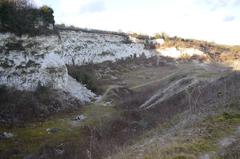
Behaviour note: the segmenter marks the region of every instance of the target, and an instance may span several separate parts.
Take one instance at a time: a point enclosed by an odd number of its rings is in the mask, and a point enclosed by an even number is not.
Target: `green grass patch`
[[[149,150],[150,151],[146,153],[145,158],[148,159],[196,159],[200,154],[210,152],[215,152],[219,149],[218,141],[225,136],[231,135],[235,130],[236,128],[240,123],[240,114],[236,113],[235,113],[226,112],[219,115],[207,117],[206,119],[198,123],[193,127],[196,129],[201,129],[201,133],[199,135],[193,134],[193,136],[187,136],[177,135],[174,140],[174,142],[165,146],[158,145],[153,147],[153,149]]]
[[[193,156],[182,154],[178,154],[180,155],[177,155],[171,158],[174,159],[197,159]]]
[[[224,114],[223,112],[223,118],[227,120],[231,120],[235,119],[236,120],[240,119],[240,114],[230,114],[225,112]]]
[[[104,124],[105,121],[109,121],[112,117],[116,117],[117,113],[114,107],[106,107],[98,105],[91,105],[83,107],[81,111],[65,115],[55,116],[50,118],[44,122],[39,122],[28,124],[24,127],[6,128],[0,128],[0,132],[9,132],[14,133],[15,137],[11,139],[1,140],[0,143],[0,154],[16,148],[19,152],[19,156],[11,156],[11,159],[16,157],[23,158],[25,155],[30,154],[37,152],[42,146],[46,145],[55,145],[69,141],[76,141],[80,142],[85,140],[84,126],[99,126],[100,124]],[[78,124],[73,126],[71,123],[73,118],[80,114],[84,114],[87,118],[85,120],[78,122]],[[55,133],[50,133],[46,130],[49,128],[56,128],[60,130]]]

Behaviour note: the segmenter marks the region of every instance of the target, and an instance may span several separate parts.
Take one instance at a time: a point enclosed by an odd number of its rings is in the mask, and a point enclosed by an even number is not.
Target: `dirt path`
[[[110,91],[111,93],[111,89],[112,90],[123,86],[117,85],[110,85],[100,99],[95,102],[97,104],[99,104],[103,102],[106,98],[109,93]]]
[[[197,71],[200,69],[201,70],[205,70],[204,73],[206,70],[202,67],[204,66],[192,65],[188,65],[182,64],[184,65],[179,65],[177,70],[174,71],[167,75],[162,77],[163,78],[157,78],[157,79],[145,82],[146,81],[142,81],[141,84],[136,85],[128,88],[131,90],[135,90],[135,91],[148,86],[158,83],[165,80],[170,79],[170,78],[182,73],[193,74],[194,72],[198,74],[200,74],[202,73]],[[122,87],[121,85],[110,85],[99,100],[96,101],[97,104],[99,104],[103,102],[107,97],[108,94],[114,89]],[[158,73],[156,70],[154,73]],[[215,72],[218,70],[214,70]],[[210,71],[209,71],[210,73],[212,72]],[[147,76],[147,74],[144,75]]]
[[[145,87],[152,84],[157,83],[161,81],[165,80],[177,74],[179,71],[176,71],[174,72],[169,75],[159,79],[155,80],[142,84],[132,87],[128,88],[132,90],[137,90],[137,89]],[[111,93],[111,90],[122,87],[121,85],[110,85],[99,100],[96,101],[97,104],[102,103],[106,98],[109,93],[110,91]]]
[[[135,86],[130,88],[131,90],[135,90],[140,88],[145,87],[152,84],[165,80],[177,74],[179,71],[176,71],[174,72],[169,75],[159,79],[148,82],[140,85]]]

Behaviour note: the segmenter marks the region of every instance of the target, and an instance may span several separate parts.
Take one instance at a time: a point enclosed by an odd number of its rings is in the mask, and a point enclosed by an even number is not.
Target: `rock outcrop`
[[[34,91],[39,85],[44,86],[48,86],[57,89],[62,89],[68,92],[74,96],[79,95],[77,98],[88,102],[92,98],[96,95],[85,89],[85,87],[79,84],[79,88],[73,88],[71,85],[73,80],[69,80],[68,73],[66,65],[82,65],[90,63],[100,63],[106,61],[115,61],[118,59],[126,58],[132,56],[139,56],[144,54],[148,57],[153,55],[152,51],[144,49],[144,44],[131,42],[126,35],[119,35],[108,33],[102,33],[78,31],[69,31],[60,31],[60,39],[57,35],[45,36],[39,36],[31,37],[25,36],[19,37],[13,34],[5,33],[7,34],[0,34],[0,85],[4,85],[21,90],[27,90]],[[84,89],[84,92],[80,91]],[[76,90],[81,92],[76,92]]]
[[[9,86],[21,90],[34,90],[39,86],[37,85],[47,86],[55,88],[64,88],[67,82],[68,76],[67,69],[61,57],[62,55],[61,46],[59,42],[57,37],[53,36],[47,37],[43,36],[35,37],[18,37],[12,34],[0,34],[0,51],[1,49],[0,58],[0,84]],[[54,46],[52,45],[54,42]]]
[[[159,55],[172,58],[176,59],[180,58],[189,57],[196,56],[203,57],[207,57],[207,55],[203,52],[197,49],[191,48],[180,48],[170,47],[172,48],[158,49],[157,48],[157,53],[158,51]]]
[[[79,31],[62,31],[60,34],[61,36],[64,55],[63,59],[66,64],[72,64],[81,65],[91,63],[100,63],[106,61],[114,61],[118,59],[125,58],[131,56],[139,56],[144,54],[148,57],[153,55],[152,51],[144,49],[144,44],[131,42],[125,36],[110,34],[91,33],[87,32]]]

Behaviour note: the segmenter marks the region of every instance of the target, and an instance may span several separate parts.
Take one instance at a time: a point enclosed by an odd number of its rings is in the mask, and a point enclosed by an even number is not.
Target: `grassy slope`
[[[224,155],[220,155],[219,152],[223,148],[219,143],[224,137],[233,136],[240,125],[240,107],[239,103],[233,103],[227,108],[227,112],[223,112],[223,110],[219,110],[216,114],[207,116],[197,121],[188,124],[183,127],[177,127],[176,125],[181,125],[181,122],[186,120],[186,114],[178,116],[171,120],[165,123],[158,128],[149,132],[144,135],[132,146],[122,150],[123,151],[111,157],[114,159],[132,159],[136,158],[143,159],[196,159],[205,154],[209,155],[212,158],[219,159],[226,158],[226,155],[233,154],[232,150],[230,148]],[[239,157],[239,153],[235,152],[235,156],[238,155]],[[239,133],[236,137],[237,139],[240,135]],[[235,140],[239,144],[239,140]],[[235,157],[230,159],[236,159]]]

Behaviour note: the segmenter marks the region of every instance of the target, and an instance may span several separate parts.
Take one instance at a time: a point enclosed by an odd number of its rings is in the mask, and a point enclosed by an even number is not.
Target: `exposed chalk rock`
[[[63,31],[60,33],[62,40],[63,44],[64,60],[66,64],[72,64],[81,65],[89,63],[100,63],[106,61],[115,61],[118,59],[124,58],[136,55],[138,57],[144,53],[147,57],[149,57],[155,54],[152,51],[144,49],[144,44],[136,43],[132,43],[128,44],[124,43],[126,37],[124,36],[108,34],[87,33],[79,31],[78,32],[72,31]]]
[[[157,53],[158,51],[159,55],[173,58],[180,58],[184,56],[188,56],[191,57],[195,55],[198,56],[204,56],[205,58],[206,54],[205,53],[197,49],[191,48],[178,48],[178,49],[174,47],[170,47],[172,48],[157,49]]]
[[[32,37],[18,37],[12,34],[0,34],[0,51],[1,49],[0,58],[0,85],[6,85],[21,90],[34,90],[40,85],[47,86],[55,88],[63,88],[66,84],[68,75],[66,66],[61,57],[62,52],[58,42],[58,38],[54,36],[44,37],[46,36]],[[54,42],[56,46],[50,45]]]

